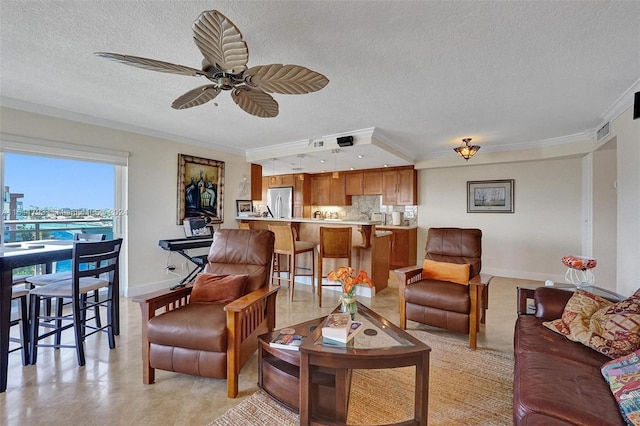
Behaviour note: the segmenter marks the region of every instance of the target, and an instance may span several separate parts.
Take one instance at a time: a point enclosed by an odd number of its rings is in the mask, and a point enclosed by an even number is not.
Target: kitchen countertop
[[[376,228],[379,229],[415,229],[419,227],[416,225],[377,225]]]
[[[236,220],[253,221],[285,222],[288,223],[292,222],[297,223],[312,223],[325,224],[329,225],[332,224],[355,225],[372,225],[381,226],[381,221],[363,220],[354,220],[332,219],[320,219],[298,218],[293,218],[289,219],[283,218],[275,218],[253,217],[236,217]]]

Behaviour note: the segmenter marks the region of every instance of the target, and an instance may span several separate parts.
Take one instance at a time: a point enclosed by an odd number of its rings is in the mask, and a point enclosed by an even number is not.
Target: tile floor
[[[0,395],[0,425],[69,425],[84,424],[107,425],[205,425],[257,390],[257,355],[253,356],[241,371],[238,398],[229,400],[226,396],[226,381],[207,379],[157,370],[155,385],[142,385],[140,337],[140,312],[137,304],[123,298],[121,302],[121,334],[117,339],[117,349],[109,350],[106,336],[97,335],[87,338],[86,346],[87,366],[78,367],[74,349],[56,350],[45,348],[39,349],[37,365],[23,367],[18,351],[9,355],[8,390]],[[516,317],[516,286],[540,282],[496,277],[491,285],[487,322],[478,338],[478,348],[512,352],[513,327]],[[309,286],[296,285],[294,302],[288,302],[288,288],[281,289],[278,299],[277,328],[328,314],[337,304],[339,294],[327,290],[323,296],[323,308],[318,308],[316,298],[311,294]],[[396,276],[392,272],[388,287],[372,299],[360,298],[360,300],[394,323],[398,323]],[[467,336],[436,330],[466,341]],[[430,328],[410,322],[409,327]]]

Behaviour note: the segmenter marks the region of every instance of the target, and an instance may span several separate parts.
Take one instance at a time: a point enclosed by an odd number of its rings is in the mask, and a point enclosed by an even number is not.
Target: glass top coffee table
[[[322,343],[321,327],[325,318],[320,318],[292,326],[296,333],[305,336],[299,351],[269,347],[269,342],[277,331],[260,336],[259,363],[259,386],[273,397],[300,414],[300,424],[346,424],[352,369],[382,369],[415,366],[415,393],[414,418],[398,424],[427,425],[427,413],[430,347],[418,340],[359,302],[355,320],[363,322],[364,329],[344,347],[329,346]]]

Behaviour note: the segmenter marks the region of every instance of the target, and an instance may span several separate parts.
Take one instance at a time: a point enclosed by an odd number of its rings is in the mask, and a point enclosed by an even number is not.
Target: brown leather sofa
[[[204,272],[231,275],[248,275],[243,296],[228,304],[208,303],[187,303],[192,289],[190,284],[183,288],[159,291],[134,298],[134,302],[140,303],[142,316],[143,382],[150,385],[155,379],[155,368],[210,378],[227,379],[228,397],[236,397],[238,392],[238,375],[241,368],[257,349],[257,336],[274,330],[276,318],[276,297],[279,286],[268,286],[271,278],[274,246],[274,234],[267,230],[243,230],[223,229],[215,232]]]
[[[601,374],[600,368],[609,358],[581,344],[569,340],[563,336],[544,327],[543,322],[560,318],[572,292],[554,288],[541,287],[534,290],[535,314],[521,313],[516,321],[514,340],[514,360],[513,411],[514,425],[540,426],[571,425],[590,426],[625,425],[609,386]],[[519,289],[521,299],[523,289]]]

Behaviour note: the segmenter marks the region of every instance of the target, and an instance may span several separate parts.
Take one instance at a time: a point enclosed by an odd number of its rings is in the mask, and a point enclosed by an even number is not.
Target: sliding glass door
[[[107,238],[125,238],[120,258],[120,273],[121,295],[125,292],[128,285],[127,275],[127,182],[128,152],[73,145],[57,142],[6,135],[0,135],[0,191],[2,202],[2,213],[0,217],[0,243],[7,244],[39,240],[73,240],[76,233],[97,233],[106,234]],[[33,266],[27,270],[14,271],[14,275],[25,275],[37,273]],[[70,266],[60,262],[58,271]]]

